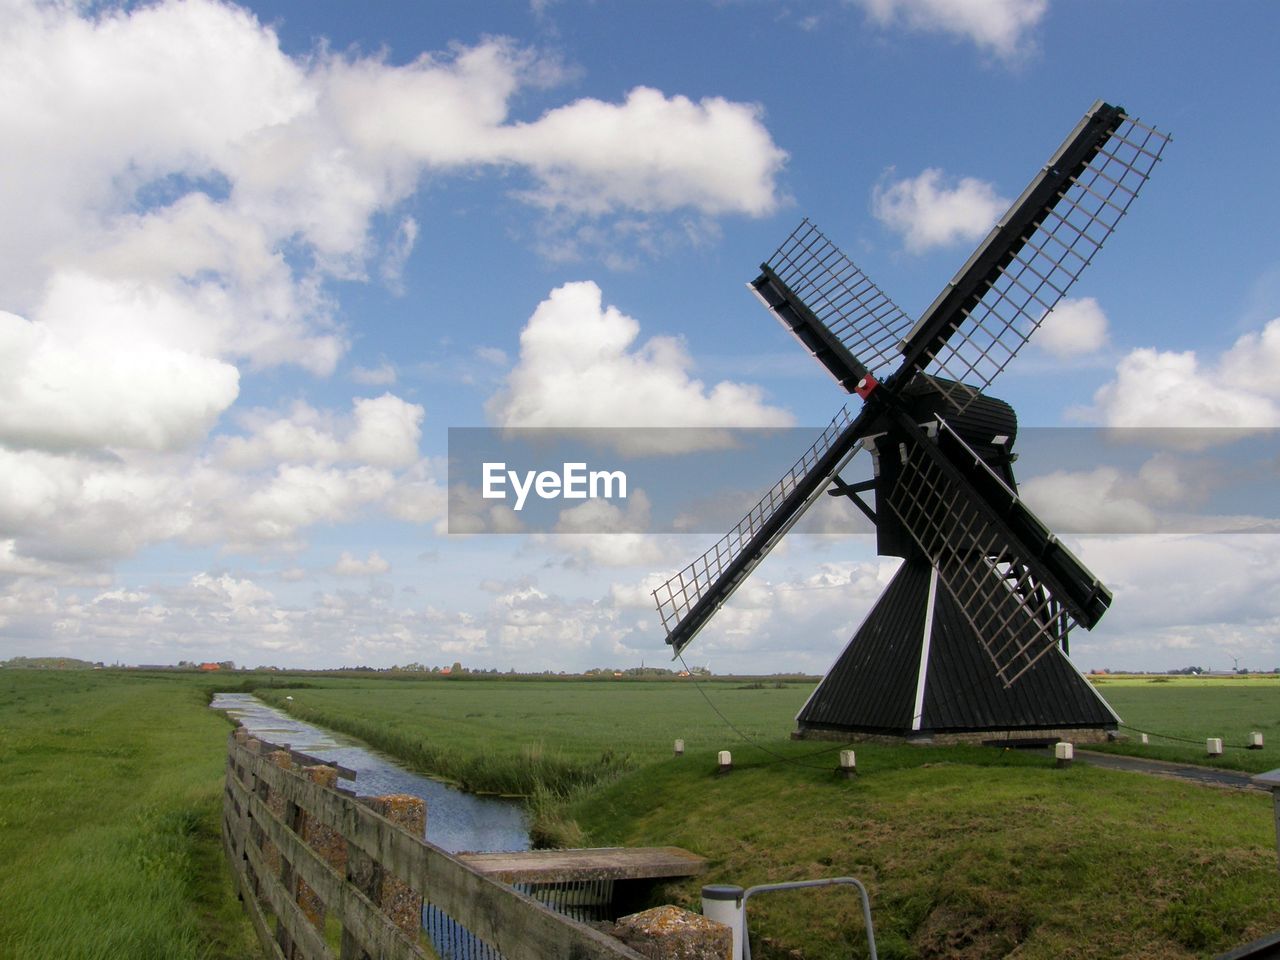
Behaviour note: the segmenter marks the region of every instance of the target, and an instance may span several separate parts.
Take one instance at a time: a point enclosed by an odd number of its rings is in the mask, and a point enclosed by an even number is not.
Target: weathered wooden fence
[[[394,802],[370,803],[334,789],[335,769],[249,737],[239,728],[229,738],[223,824],[223,843],[243,901],[265,950],[276,960],[412,960],[434,956],[420,925],[424,902],[510,960],[642,960],[640,954],[588,925],[557,913],[531,897],[491,878],[423,839],[421,818],[408,829],[395,821],[405,816]]]

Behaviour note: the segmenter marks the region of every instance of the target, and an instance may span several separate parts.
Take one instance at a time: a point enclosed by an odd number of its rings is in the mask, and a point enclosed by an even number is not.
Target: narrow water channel
[[[473,795],[410,771],[354,739],[299,721],[245,693],[218,693],[209,705],[240,721],[253,736],[347,767],[358,773],[354,783],[341,782],[348,789],[353,789],[360,795],[409,794],[423,798],[427,808],[426,839],[449,852],[526,850],[530,847],[527,816],[523,805],[517,801]]]

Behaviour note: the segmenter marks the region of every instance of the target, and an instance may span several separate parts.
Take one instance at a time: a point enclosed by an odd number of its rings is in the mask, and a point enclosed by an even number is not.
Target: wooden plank
[[[287,745],[277,744],[254,737],[262,744],[262,753],[265,754],[276,751],[285,751],[289,753],[291,760],[302,765],[323,765],[332,767],[337,771],[340,778],[347,780],[356,780],[357,772],[332,761],[325,760],[293,749]]]
[[[310,922],[298,904],[294,888],[281,879],[266,861],[264,853],[260,847],[248,840],[248,830],[246,826],[241,840],[241,853],[237,861],[242,885],[242,901],[258,909],[258,896],[268,900],[280,924],[275,934],[268,933],[265,918],[258,937],[266,936],[278,954],[291,960],[332,960],[332,954],[322,936]],[[230,777],[228,794],[224,802],[228,811],[234,815],[234,804],[238,802],[243,810],[242,821],[246,824],[251,821],[250,798],[262,804],[267,816],[273,818],[269,807],[254,796],[247,786]],[[281,930],[286,934],[285,942],[281,942]]]
[[[619,880],[697,876],[706,870],[706,859],[677,847],[657,847],[653,848],[602,848],[508,852],[461,853],[457,858],[484,875],[508,883],[542,883],[613,879]]]
[[[232,747],[247,770],[293,799],[321,823],[333,828],[465,928],[509,956],[561,960],[642,960],[640,955],[616,940],[574,919],[556,913],[537,901],[487,877],[421,838],[412,837],[378,814],[345,797],[277,768],[236,744]]]
[[[275,877],[270,875],[268,867],[261,853],[250,845],[247,849],[249,861],[261,879],[260,888],[280,924],[287,932],[294,948],[300,951],[307,960],[333,960],[333,955],[321,934],[311,924],[296,902],[294,891],[289,890]]]
[[[273,816],[268,806],[256,797],[250,797],[250,812],[263,824],[268,836],[281,852],[282,857],[292,865],[294,871],[306,881],[340,920],[344,929],[351,929],[366,952],[380,960],[423,960],[427,955],[411,940],[371,900],[342,877],[285,825]],[[298,914],[309,929],[314,930],[294,903]]]
[[[272,960],[286,960],[269,929],[266,919],[253,895],[248,878],[243,872],[243,864],[230,847],[225,847],[228,857],[232,865],[232,875],[238,896],[249,916],[260,944]]]

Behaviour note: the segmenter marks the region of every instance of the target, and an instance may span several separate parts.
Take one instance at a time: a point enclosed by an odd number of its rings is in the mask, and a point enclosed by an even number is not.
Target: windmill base
[[[883,744],[893,746],[905,744],[927,746],[980,745],[1039,746],[1064,741],[1079,745],[1107,742],[1117,731],[1117,727],[1097,728],[1020,729],[1016,730],[913,732],[899,735],[800,725],[791,735],[793,740],[810,740]]]
[[[1118,727],[1120,717],[1058,647],[1050,649],[1009,688],[997,677],[978,635],[927,559],[917,557],[906,559],[853,637],[797,716],[797,738],[950,744],[1064,739],[1077,743],[1099,742]]]

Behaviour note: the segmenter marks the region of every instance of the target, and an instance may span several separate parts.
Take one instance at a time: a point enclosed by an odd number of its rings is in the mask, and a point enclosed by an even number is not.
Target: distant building
[[[214,662],[202,662],[199,667],[200,671],[211,672],[222,669],[221,664]]]

